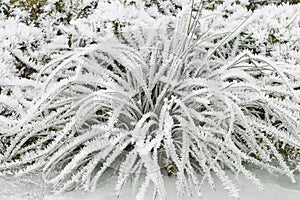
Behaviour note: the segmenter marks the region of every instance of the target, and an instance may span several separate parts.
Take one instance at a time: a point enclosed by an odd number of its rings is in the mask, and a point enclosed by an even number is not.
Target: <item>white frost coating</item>
[[[29,199],[56,198],[50,194],[51,190],[62,193],[62,198],[82,198],[81,192],[63,193],[69,190],[96,190],[85,197],[109,199],[113,197],[115,187],[120,199],[174,199],[194,195],[212,200],[221,195],[223,199],[230,195],[234,199],[250,197],[248,191],[253,191],[253,186],[244,181],[246,188],[237,178],[243,177],[258,187],[275,194],[276,190],[294,194],[297,198],[300,192],[291,188],[299,185],[285,181],[298,182],[300,138],[300,106],[299,5],[288,5],[259,7],[253,12],[245,7],[251,2],[246,0],[241,1],[229,0],[217,5],[216,1],[178,0],[157,1],[145,0],[64,0],[48,0],[42,13],[31,13],[25,9],[21,9],[7,1],[0,1],[0,173],[6,174],[0,181],[2,199],[17,198],[26,199],[26,191]],[[36,194],[30,193],[21,182],[29,178]],[[279,183],[273,176],[271,185],[267,181],[270,176],[262,176],[266,171],[281,176]],[[10,174],[26,176],[17,180],[10,179]],[[42,180],[27,175],[40,172]],[[109,192],[104,192],[109,186],[97,187],[105,182],[111,186]],[[131,182],[134,186],[134,194],[128,194]],[[118,174],[118,179],[107,178],[112,173]],[[218,191],[208,193],[206,185]],[[263,168],[263,173],[252,169],[255,167]],[[280,188],[284,183],[289,189]],[[258,195],[252,197],[259,199]]]

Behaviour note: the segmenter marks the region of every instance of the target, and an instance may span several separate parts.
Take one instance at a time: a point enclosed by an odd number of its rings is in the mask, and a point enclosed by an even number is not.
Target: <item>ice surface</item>
[[[113,200],[115,197],[114,189],[115,179],[111,178],[101,182],[99,187],[94,192],[74,191],[68,192],[64,194],[56,195],[50,193],[50,189],[44,185],[38,175],[34,176],[30,176],[20,179],[5,177],[0,177],[0,199],[3,200]],[[240,189],[240,200],[300,200],[300,174],[295,176],[299,183],[293,184],[286,178],[281,176],[272,176],[263,171],[257,171],[256,174],[262,181],[266,191],[261,191],[249,181],[241,177],[235,181],[235,182]],[[203,200],[228,200],[232,199],[228,195],[227,191],[223,189],[221,184],[216,178],[216,192],[207,187],[203,188]],[[178,199],[191,200],[199,199],[199,197],[191,197],[177,198],[176,188],[174,183],[175,181],[174,177],[166,177],[165,180],[169,199],[174,200]],[[132,193],[132,189],[128,183],[124,188],[119,199],[122,200],[134,200],[135,198]],[[152,194],[149,190],[148,197],[144,200],[148,200],[152,199]]]

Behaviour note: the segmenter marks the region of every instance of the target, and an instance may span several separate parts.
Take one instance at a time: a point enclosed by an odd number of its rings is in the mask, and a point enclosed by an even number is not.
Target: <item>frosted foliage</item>
[[[7,2],[0,4],[4,9],[0,13],[0,169],[1,173],[19,176],[39,172],[44,183],[58,193],[76,189],[93,190],[112,173],[118,175],[115,184],[116,196],[122,198],[122,190],[125,185],[132,184],[136,200],[142,200],[151,193],[154,199],[168,199],[165,184],[165,176],[175,176],[177,196],[194,195],[201,197],[204,184],[215,190],[216,177],[234,200],[239,198],[239,189],[231,174],[243,176],[263,190],[263,185],[252,169],[257,167],[271,173],[284,175],[295,183],[295,173],[299,173],[300,127],[299,5],[266,6],[253,11],[247,9],[248,1],[226,1],[222,3],[171,0],[163,1],[120,0],[116,1],[65,1],[62,6],[58,0],[49,0],[42,5],[43,11],[34,19],[30,18],[30,10],[21,9]]]

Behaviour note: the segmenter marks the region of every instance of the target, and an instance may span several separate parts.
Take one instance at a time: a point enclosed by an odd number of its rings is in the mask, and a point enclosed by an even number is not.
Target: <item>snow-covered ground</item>
[[[43,186],[38,180],[38,176],[34,176],[23,179],[14,179],[6,177],[0,177],[0,199],[3,200],[74,200],[111,200],[115,199],[114,188],[114,178],[107,179],[106,181],[102,182],[100,186],[93,192],[74,191],[66,193],[62,195],[54,195],[49,193],[49,188]],[[257,174],[264,184],[265,190],[261,191],[249,181],[242,178],[237,180],[240,191],[240,200],[300,200],[300,175],[295,176],[298,181],[296,184],[292,184],[287,178],[280,176],[271,176],[262,171],[258,171]],[[228,195],[226,190],[224,190],[220,182],[216,180],[216,191],[212,191],[209,187],[203,188],[203,199],[210,200],[228,200],[232,199]],[[173,177],[166,177],[166,185],[169,199],[174,200],[183,198],[177,198]],[[121,195],[120,200],[131,200],[135,199],[132,193],[130,185],[126,185]],[[187,200],[200,199],[196,197],[190,197],[183,199]],[[149,197],[145,199],[150,200],[152,195],[149,194]]]

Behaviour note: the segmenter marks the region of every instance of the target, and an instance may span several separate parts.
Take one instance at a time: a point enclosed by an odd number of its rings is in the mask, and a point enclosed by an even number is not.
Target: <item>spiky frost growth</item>
[[[109,168],[118,169],[117,193],[119,194],[124,184],[133,175],[138,190],[136,196],[139,200],[143,199],[150,185],[154,185],[154,198],[167,199],[163,177],[166,173],[164,169],[166,164],[174,166],[177,182],[178,195],[190,194],[201,194],[202,185],[207,182],[214,188],[213,173],[219,178],[232,197],[238,198],[238,190],[229,176],[227,169],[235,173],[244,175],[262,188],[260,181],[245,167],[245,163],[250,163],[273,173],[285,174],[294,182],[293,169],[275,146],[284,144],[300,149],[299,126],[300,114],[298,82],[300,78],[298,66],[281,65],[258,55],[253,55],[247,51],[236,54],[224,51],[223,45],[234,39],[252,18],[247,19],[231,31],[217,36],[194,34],[199,28],[196,19],[201,21],[200,12],[194,13],[195,21],[189,19],[188,10],[183,9],[182,16],[174,30],[163,27],[159,29],[130,29],[119,34],[114,38],[78,48],[57,56],[40,71],[38,81],[42,82],[41,95],[35,98],[25,115],[12,127],[1,127],[2,137],[9,136],[13,137],[1,158],[0,170],[13,170],[20,175],[41,168],[45,180],[61,192],[75,188],[94,189],[98,181]]]

